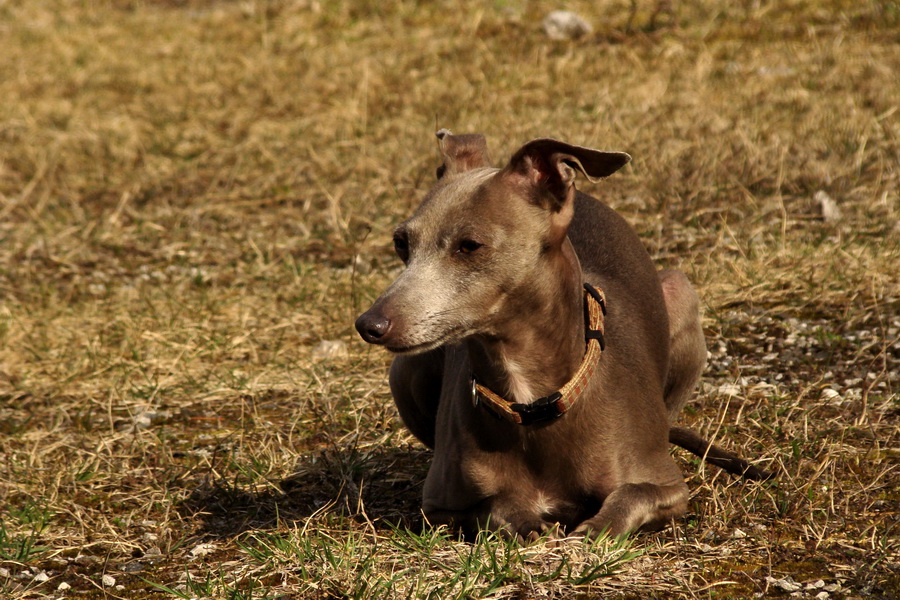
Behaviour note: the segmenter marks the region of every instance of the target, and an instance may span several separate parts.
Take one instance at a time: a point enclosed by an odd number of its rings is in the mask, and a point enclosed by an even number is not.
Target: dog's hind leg
[[[392,363],[389,377],[392,394],[403,422],[412,433],[429,448],[434,448],[436,418],[442,385],[445,349],[442,347],[422,354],[397,356]]]
[[[669,413],[670,425],[675,422],[678,414],[693,392],[706,363],[707,355],[704,336],[700,322],[699,299],[685,276],[677,271],[667,270],[659,272],[669,319],[670,337],[670,359],[665,390],[665,403]],[[771,478],[772,474],[750,464],[745,460],[710,443],[694,432],[685,428],[671,427],[669,441],[686,449],[710,463],[720,467],[731,473],[750,479],[764,480]]]
[[[659,273],[669,320],[670,344],[670,357],[664,396],[664,401],[669,413],[670,423],[675,421],[676,417],[692,394],[706,365],[707,353],[704,336],[700,320],[699,298],[685,275],[679,271],[665,270]]]

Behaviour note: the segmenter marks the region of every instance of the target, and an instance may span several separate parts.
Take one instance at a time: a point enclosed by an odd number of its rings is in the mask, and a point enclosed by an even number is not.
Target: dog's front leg
[[[445,526],[452,531],[462,533],[466,540],[472,541],[478,532],[485,529],[492,529],[514,535],[513,529],[510,523],[504,519],[491,515],[491,499],[488,498],[469,508],[460,510],[442,509],[424,509],[424,514],[427,522],[433,526]]]
[[[429,448],[434,448],[436,419],[441,392],[445,354],[445,349],[441,347],[419,355],[399,355],[392,361],[389,378],[392,394],[403,422],[412,433]]]
[[[514,539],[523,544],[533,542],[545,535],[551,538],[563,537],[560,525],[539,518],[532,514],[519,513],[504,515],[502,511],[492,510],[492,499],[486,499],[470,509],[456,511],[452,510],[434,510],[426,512],[426,519],[432,525],[446,525],[450,530],[462,532],[467,541],[472,541],[478,532],[484,530],[493,530],[508,539]]]
[[[612,536],[626,534],[642,528],[651,529],[660,528],[672,519],[681,515],[687,510],[688,488],[683,482],[669,485],[659,485],[645,482],[643,483],[627,483],[617,488],[605,499],[601,508],[595,516],[582,523],[576,530],[575,534],[598,535],[605,532]]]
[[[430,512],[425,519],[432,525],[445,525],[452,531],[461,532],[466,540],[472,542],[479,531],[495,531],[507,539],[513,539],[522,544],[528,544],[536,541],[545,535],[551,538],[563,538],[562,527],[557,523],[532,518],[520,519],[515,518],[511,520],[489,512],[480,510],[472,511],[461,511],[444,510]]]

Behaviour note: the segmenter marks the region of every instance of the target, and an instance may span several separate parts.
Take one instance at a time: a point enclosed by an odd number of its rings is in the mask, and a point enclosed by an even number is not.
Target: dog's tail
[[[690,429],[679,427],[670,427],[669,438],[670,443],[680,446],[711,464],[721,468],[730,473],[754,480],[767,480],[773,478],[774,474],[755,467],[745,460],[712,444]]]

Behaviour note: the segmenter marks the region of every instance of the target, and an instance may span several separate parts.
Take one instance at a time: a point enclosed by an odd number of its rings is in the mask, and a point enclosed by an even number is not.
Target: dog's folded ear
[[[593,182],[610,175],[617,171],[631,160],[631,156],[623,152],[601,151],[565,143],[554,139],[545,138],[530,141],[523,146],[513,155],[507,168],[528,176],[536,183],[548,183],[552,185],[555,181],[567,185],[573,181],[575,174],[573,169],[579,171]]]
[[[486,140],[482,134],[453,135],[448,129],[441,129],[436,134],[443,164],[437,169],[437,178],[440,179],[447,175],[451,175],[477,168],[490,166],[490,162]]]
[[[552,139],[537,139],[523,145],[512,157],[501,173],[504,178],[525,190],[533,203],[551,211],[551,239],[561,240],[564,236],[574,212],[573,200],[575,195],[574,181],[578,170],[592,182],[610,175],[632,160],[627,153],[601,151],[569,144]]]

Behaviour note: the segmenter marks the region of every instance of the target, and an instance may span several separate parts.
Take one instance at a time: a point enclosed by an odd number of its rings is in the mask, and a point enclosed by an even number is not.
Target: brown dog
[[[488,526],[526,539],[554,527],[570,532],[622,534],[643,527],[659,527],[685,512],[689,491],[668,450],[670,440],[744,477],[762,478],[768,475],[685,430],[670,425],[693,391],[707,360],[697,297],[686,277],[678,271],[657,272],[634,230],[610,207],[574,189],[576,171],[593,180],[611,175],[631,160],[628,154],[593,150],[543,138],[523,145],[503,169],[490,168],[485,139],[479,135],[454,136],[444,129],[437,133],[443,160],[438,181],[412,216],[394,230],[394,245],[407,268],[355,324],[364,339],[399,354],[391,366],[390,385],[401,416],[412,433],[435,452],[425,484],[423,510],[431,524],[448,524],[470,534]]]

